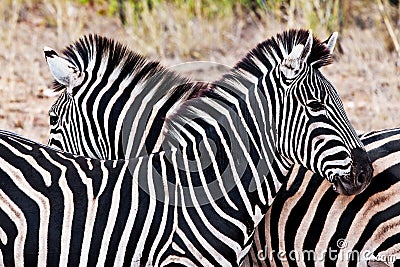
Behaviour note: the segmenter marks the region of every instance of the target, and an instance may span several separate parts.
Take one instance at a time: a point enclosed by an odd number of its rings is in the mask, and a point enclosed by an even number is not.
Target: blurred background
[[[400,32],[400,8],[398,0],[290,0],[283,1],[269,0],[165,0],[11,0],[1,0],[0,8],[0,128],[16,132],[39,142],[46,143],[48,136],[48,110],[56,98],[51,89],[52,78],[46,64],[42,50],[44,45],[59,50],[86,33],[95,33],[117,39],[137,51],[168,66],[183,62],[203,60],[226,64],[232,66],[258,43],[281,31],[291,28],[311,28],[314,34],[324,40],[334,31],[339,31],[339,39],[335,51],[335,63],[321,69],[340,93],[350,120],[358,131],[363,131],[400,126],[400,52],[399,48]]]

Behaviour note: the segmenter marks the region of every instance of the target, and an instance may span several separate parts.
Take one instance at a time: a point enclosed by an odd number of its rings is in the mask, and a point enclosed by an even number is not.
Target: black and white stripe
[[[252,123],[246,129],[254,128],[250,138],[262,140],[256,147],[263,158],[270,158],[277,151],[280,156],[271,159],[278,165],[280,173],[287,171],[295,161],[333,181],[339,192],[349,194],[360,192],[370,180],[370,170],[365,153],[348,120],[336,91],[317,69],[331,62],[331,55],[337,35],[333,34],[326,42],[321,42],[305,30],[291,30],[261,43],[237,64],[235,68],[214,86],[191,82],[165,69],[155,62],[151,62],[129,50],[124,46],[106,38],[91,35],[84,37],[64,50],[64,57],[59,57],[53,49],[45,48],[46,59],[54,76],[57,90],[65,89],[50,111],[51,121],[51,132],[50,145],[76,154],[106,159],[131,158],[161,150],[164,137],[160,132],[165,129],[164,120],[186,99],[204,95],[210,99],[205,92],[221,93],[213,100],[227,97],[238,100],[237,105],[248,105],[242,114],[252,116]],[[358,158],[362,164],[353,164],[352,158]],[[360,165],[362,169],[354,169],[354,165]]]
[[[319,265],[358,266],[398,266],[400,262],[400,204],[398,194],[400,187],[400,128],[367,133],[361,136],[361,140],[364,144],[373,164],[374,176],[369,187],[359,195],[351,197],[345,197],[335,194],[325,180],[302,167],[294,168],[287,183],[283,185],[267,214],[264,221],[258,226],[255,236],[255,242],[247,259],[248,266],[315,266]]]
[[[242,219],[252,220],[252,218],[242,216],[243,208],[233,211],[229,220],[218,214],[211,206],[220,205],[221,200],[201,207],[208,213],[203,213],[199,207],[186,207],[190,201],[182,191],[182,185],[187,183],[186,175],[174,166],[178,159],[176,151],[164,152],[126,161],[107,161],[80,157],[56,151],[7,132],[0,131],[0,138],[0,203],[0,258],[2,266],[105,266],[139,265],[156,266],[164,266],[170,264],[180,264],[188,266],[218,266],[237,265],[238,257],[252,232]],[[166,186],[173,176],[175,183],[172,187]]]
[[[108,159],[116,159],[134,157],[151,153],[160,134],[167,112],[179,103],[181,99],[189,97],[206,85],[198,83],[193,83],[188,79],[166,69],[157,62],[151,61],[131,51],[127,47],[106,38],[94,35],[88,35],[68,47],[63,51],[64,57],[59,57],[55,51],[49,48],[45,48],[45,57],[56,80],[54,81],[55,91],[62,91],[60,96],[49,111],[51,127],[49,145],[72,153],[95,158]]]
[[[235,211],[229,215],[238,216],[237,220],[226,221],[212,206],[223,207],[221,200],[202,206],[206,213],[197,215],[199,208],[182,205],[193,201],[185,198],[183,184],[188,184],[187,177],[182,171],[176,178],[175,188],[163,187],[177,171],[178,153],[169,151],[128,161],[114,161],[91,159],[56,151],[8,132],[0,131],[0,266],[36,266],[45,264],[49,266],[84,265],[92,266],[153,265],[172,264],[212,266],[229,265],[220,253],[224,249],[231,249],[229,260],[234,262],[232,248],[238,248],[226,233],[246,237],[249,230],[244,216]],[[311,249],[317,247],[320,251],[323,244],[336,249],[338,238],[344,238],[348,243],[347,248],[372,251],[377,259],[396,259],[394,266],[398,265],[399,219],[398,199],[400,148],[400,128],[364,135],[362,139],[374,162],[375,176],[370,187],[356,197],[342,197],[335,194],[324,179],[308,172],[303,168],[293,171],[289,180],[279,193],[266,217],[269,221],[266,228],[259,228],[255,237],[268,242],[259,245],[277,249]],[[214,233],[207,223],[218,225],[218,231]],[[146,179],[155,175],[151,172],[160,174],[156,180]],[[320,239],[316,232],[323,233],[328,239]],[[287,265],[286,261],[278,262],[271,265]],[[285,207],[295,207],[289,212],[283,212]],[[316,205],[299,205],[317,201]],[[353,261],[348,264],[355,266],[358,262]],[[225,233],[224,240],[218,233]],[[162,187],[167,191],[160,194]],[[218,250],[209,245],[215,244]],[[365,262],[361,262],[360,266],[365,266]],[[369,262],[370,266],[377,262]]]
[[[148,172],[140,176],[143,181],[138,181],[158,200],[168,203],[166,196],[178,198],[182,211],[183,225],[177,231],[180,240],[173,249],[176,261],[198,261],[202,258],[212,264],[240,264],[251,245],[254,228],[262,218],[293,165],[298,163],[320,174],[334,184],[338,193],[353,194],[362,191],[369,182],[372,173],[366,152],[348,121],[336,92],[329,82],[323,77],[318,68],[329,63],[333,36],[324,44],[305,31],[289,31],[263,42],[253,50],[229,73],[213,85],[187,84],[157,98],[144,118],[139,115],[126,123],[124,116],[110,115],[114,107],[121,111],[123,107],[141,109],[134,105],[106,105],[125,93],[117,91],[123,81],[137,81],[136,77],[119,75],[124,72],[137,73],[137,68],[129,72],[114,62],[123,62],[122,66],[133,67],[125,62],[135,56],[113,41],[94,36],[85,37],[66,50],[67,60],[46,49],[49,66],[58,83],[65,87],[64,96],[69,100],[56,103],[50,114],[57,117],[51,131],[55,137],[49,143],[62,148],[62,142],[72,142],[63,136],[80,133],[79,142],[69,146],[91,155],[98,153],[103,157],[116,148],[135,150],[130,146],[137,134],[128,132],[128,144],[121,142],[123,134],[118,132],[119,139],[111,137],[105,118],[113,118],[114,125],[128,124],[129,129],[140,129],[131,121],[142,120],[153,122],[151,114],[157,114],[160,109],[166,118],[160,122],[162,133],[156,132],[153,138],[139,135],[141,145],[151,142],[150,146],[161,152],[149,155],[150,159],[163,156],[163,160],[155,164],[159,170],[166,170],[161,182],[155,183],[157,172]],[[162,69],[154,75],[143,80],[144,88],[152,88],[164,84],[164,74],[173,75]],[[148,208],[146,227],[151,227],[153,221],[161,224],[157,216],[168,216],[167,207],[156,213],[154,201]],[[92,60],[73,60],[88,45]],[[133,102],[137,89],[133,87],[127,92]],[[177,101],[167,102],[174,92],[178,92]],[[151,101],[154,94],[151,90],[143,99]],[[87,62],[87,68],[81,68],[73,62]],[[83,151],[91,143],[97,144],[92,151]],[[144,133],[151,133],[153,129],[145,124]],[[164,185],[161,191],[155,189],[154,184]],[[145,231],[139,241],[144,243],[147,236]],[[78,114],[78,122],[67,114]],[[88,131],[80,131],[89,124]],[[125,55],[115,60],[114,55]],[[113,89],[121,94],[112,95]],[[162,103],[169,103],[165,109]]]

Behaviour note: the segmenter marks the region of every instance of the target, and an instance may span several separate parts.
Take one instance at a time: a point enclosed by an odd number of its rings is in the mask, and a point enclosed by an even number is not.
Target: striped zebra
[[[214,250],[204,249],[212,254],[199,254],[209,261],[235,256],[227,262],[241,263],[250,247],[254,228],[268,208],[293,164],[300,163],[323,176],[333,183],[336,191],[345,194],[353,194],[362,191],[369,182],[372,173],[368,157],[348,121],[336,92],[318,69],[331,61],[331,52],[336,38],[335,34],[324,44],[305,31],[290,31],[262,43],[254,49],[230,72],[214,85],[194,84],[189,82],[171,91],[164,84],[164,76],[179,77],[162,68],[147,80],[137,81],[149,72],[149,67],[145,64],[129,71],[113,63],[117,62],[125,66],[137,66],[138,56],[112,41],[96,36],[85,37],[65,50],[62,58],[53,50],[46,48],[45,55],[57,83],[57,89],[64,91],[50,112],[53,138],[49,143],[54,146],[75,148],[74,153],[97,153],[105,155],[111,151],[124,151],[120,132],[109,132],[108,117],[121,129],[131,104],[142,90],[148,95],[141,99],[143,103],[160,93],[155,106],[160,109],[152,109],[141,119],[150,121],[156,116],[163,115],[157,123],[166,129],[160,137],[160,131],[153,132],[152,125],[144,127],[148,135],[153,134],[157,138],[148,138],[146,134],[140,135],[148,139],[142,145],[150,141],[153,147],[176,149],[179,160],[172,160],[179,170],[184,170],[187,177],[181,188],[185,199],[190,199],[189,204],[197,208],[203,221],[195,228],[201,228],[201,236],[212,236],[214,240],[203,240]],[[121,118],[112,113],[115,106],[105,104],[116,103],[128,88],[126,105],[116,104]],[[233,238],[226,232],[238,228],[233,222],[240,221],[247,229],[241,228]],[[223,216],[223,223],[209,222],[207,218]],[[161,94],[156,87],[166,87],[167,94]],[[100,144],[92,150],[87,149],[91,143]],[[134,129],[139,129],[138,124],[127,123]],[[83,60],[77,55],[91,55]],[[159,103],[168,103],[166,108]],[[89,135],[93,135],[94,140],[90,141]],[[109,137],[120,136],[118,140]],[[93,134],[93,128],[99,129]]]
[[[348,234],[348,224],[355,225],[351,230],[355,230],[362,219],[358,213],[369,204],[366,200],[374,196],[379,197],[380,187],[372,186],[355,199],[362,199],[361,204],[350,198],[346,199],[336,195],[328,188],[329,184],[325,182],[316,174],[307,173],[304,168],[293,170],[288,184],[292,187],[283,188],[268,213],[263,223],[259,226],[254,239],[255,243],[246,261],[265,266],[275,265],[279,266],[288,264],[287,252],[315,251],[317,257],[322,255],[321,249],[325,247],[327,251],[330,247],[333,253],[337,248],[335,241],[343,240],[359,244],[353,246],[353,251],[373,252],[378,262],[389,261],[393,260],[393,256],[399,257],[395,252],[399,242],[398,238],[395,234],[389,235],[387,239],[377,237],[385,226],[387,220],[392,233],[400,232],[396,220],[397,213],[392,210],[396,208],[396,200],[393,187],[386,185],[389,198],[378,210],[373,210],[366,214],[372,220],[368,225],[360,224],[364,226],[362,236]],[[395,143],[398,130],[389,130],[363,136],[362,141],[366,144],[374,163],[376,177],[375,182],[380,181],[378,177],[383,177],[388,172],[392,180],[387,183],[396,183],[396,179],[399,175],[396,170],[399,161],[397,147]],[[327,264],[333,261],[339,264],[343,264],[346,255],[351,255],[349,265],[354,265],[357,254],[350,254],[344,250],[338,254],[339,250],[331,258],[325,257]],[[350,222],[346,220],[346,216],[337,214],[347,209],[347,213],[352,213],[355,219]],[[330,218],[338,218],[335,220],[326,220],[326,214],[332,211],[335,206],[335,213],[330,214]],[[170,100],[168,108],[164,108],[163,117],[174,102]],[[312,238],[314,232],[319,232],[319,241]],[[332,208],[323,212],[321,208],[325,204]],[[299,190],[300,185],[307,186],[308,190]],[[313,241],[310,242],[298,243],[297,239]],[[325,239],[330,238],[329,247],[324,243]],[[150,108],[154,103],[153,99],[148,99]],[[374,260],[369,259],[369,266],[373,266]],[[310,201],[313,196],[318,196],[318,200]],[[261,259],[266,259],[272,262],[262,263]],[[280,251],[284,252],[283,256],[277,257]],[[300,221],[296,219],[299,215],[304,219]],[[361,261],[359,265],[364,267],[365,261]],[[343,206],[342,202],[346,203],[347,207],[337,208]],[[297,203],[305,203],[305,208]],[[319,203],[319,198],[326,201]],[[389,210],[385,205],[392,205]],[[160,97],[167,91],[162,91]],[[318,195],[315,192],[324,192]],[[385,144],[390,141],[390,146]],[[309,260],[306,264],[312,264]],[[162,97],[156,99],[158,102]],[[309,183],[312,177],[313,182]],[[382,248],[383,243],[387,244]],[[290,212],[287,212],[289,206]],[[321,217],[320,213],[324,213]]]
[[[278,194],[263,223],[256,232],[255,243],[246,263],[254,261],[255,265],[259,264],[263,266],[310,265],[317,265],[324,262],[321,258],[325,249],[332,252],[331,257],[324,257],[325,264],[347,265],[344,261],[349,260],[348,265],[356,265],[381,266],[385,263],[392,267],[394,260],[399,258],[399,218],[398,200],[396,199],[398,174],[397,167],[400,161],[398,140],[400,129],[382,131],[362,136],[362,140],[370,154],[373,161],[376,177],[368,189],[356,197],[346,198],[334,194],[327,183],[318,175],[307,172],[305,168],[294,169],[291,173],[291,177]],[[296,257],[306,259],[305,263],[297,262],[292,259]],[[267,257],[267,262],[256,261]],[[314,259],[319,261],[313,264]],[[394,266],[399,264],[398,259]],[[372,204],[378,206],[371,208]],[[341,245],[339,241],[346,242]],[[296,253],[308,253],[301,255]]]
[[[55,51],[45,46],[44,50],[46,59],[55,78],[54,89],[62,92],[60,96],[49,111],[50,119],[50,136],[49,145],[72,153],[94,158],[107,159],[124,159],[147,155],[156,151],[155,146],[162,130],[167,113],[185,99],[190,98],[207,85],[193,82],[165,68],[158,62],[150,61],[140,55],[130,51],[127,47],[106,38],[94,35],[88,35],[68,47],[63,51],[64,57],[59,57]]]
[[[245,266],[379,266],[400,266],[400,201],[398,195],[400,188],[400,128],[373,132],[362,135],[361,139],[371,159],[374,170],[374,176],[369,187],[359,195],[350,197],[344,197],[334,193],[324,179],[302,167],[294,168],[287,183],[283,185],[277,195],[264,220],[258,227],[254,238],[255,242],[249,254]]]
[[[156,190],[152,190],[150,195],[143,189],[145,184],[154,188],[168,180],[167,176],[171,173],[170,156],[177,153],[166,151],[131,160],[103,160],[86,158],[55,150],[8,132],[0,130],[0,266],[7,266],[140,266],[144,265],[163,266],[175,266],[179,265],[194,266],[224,266],[229,265],[225,257],[216,256],[230,244],[214,237],[215,247],[209,247],[205,240],[214,234],[204,230],[205,222],[196,215],[197,209],[184,206],[183,194],[178,185],[174,188],[163,187],[174,192],[164,202],[155,200]],[[366,239],[373,238],[380,244],[374,251],[384,255],[398,253],[399,225],[398,191],[399,177],[400,129],[367,135],[363,139],[374,160],[375,173],[379,173],[372,182],[376,184],[354,198],[348,197],[342,199],[351,210],[351,203],[362,195],[361,203],[367,204],[364,199],[372,198],[371,202],[379,207],[366,207],[363,213],[356,216],[372,218],[367,222],[360,220],[362,228],[367,230],[379,223],[383,226],[371,237],[364,231],[356,233],[359,238],[357,244],[367,244]],[[220,230],[235,232],[242,238],[239,228],[241,224],[228,228],[218,224]],[[148,179],[146,174],[154,170],[162,174],[157,181]],[[324,195],[329,191],[328,186],[322,186],[322,178],[312,177],[318,184]],[[310,180],[312,173],[304,176],[299,180],[303,185]],[[295,182],[289,180],[291,190],[296,187]],[[218,221],[213,215],[207,213],[208,218]],[[329,219],[338,220],[334,216],[330,214]],[[346,223],[343,215],[339,218]],[[311,182],[307,186],[314,187]],[[178,178],[185,179],[184,175]]]
[[[190,179],[176,165],[182,155],[174,151],[165,151],[147,156],[128,160],[103,160],[86,158],[55,150],[8,132],[0,131],[0,266],[185,266],[237,266],[243,256],[251,234],[254,230],[253,219],[240,201],[235,200],[237,210],[224,206],[224,200],[218,200],[201,208],[188,206],[193,199],[187,199],[181,187]],[[222,209],[229,212],[229,216],[217,210]]]
[[[239,140],[239,151],[248,144],[255,151],[245,153],[246,161],[255,154],[263,160],[274,178],[278,173],[285,175],[294,163],[299,163],[325,177],[334,184],[335,189],[342,194],[355,194],[363,190],[370,181],[372,172],[367,155],[348,120],[337,92],[319,71],[320,67],[332,62],[331,56],[337,37],[335,32],[325,43],[317,39],[307,30],[290,30],[264,41],[251,51],[228,73],[220,80],[211,85],[192,82],[133,52],[123,45],[103,37],[90,35],[82,38],[65,49],[60,57],[53,49],[45,48],[45,56],[55,80],[55,90],[63,91],[49,112],[51,125],[49,145],[76,154],[104,159],[132,158],[169,148],[171,142],[180,145],[189,135],[180,133],[187,126],[173,125],[177,122],[191,124],[184,119],[193,121],[195,131],[201,130],[193,135],[195,141],[205,138],[203,127],[215,128],[219,118],[226,118],[225,127],[232,133],[231,116],[237,117],[246,140]],[[221,146],[226,137],[214,131],[213,142]],[[271,200],[282,182],[277,182],[268,186]],[[179,120],[173,113],[183,108],[188,113]],[[204,124],[195,120],[203,120],[203,116],[211,121]],[[173,117],[174,121],[166,127],[165,122]],[[241,139],[236,131],[232,139]],[[251,166],[253,173],[256,166]]]

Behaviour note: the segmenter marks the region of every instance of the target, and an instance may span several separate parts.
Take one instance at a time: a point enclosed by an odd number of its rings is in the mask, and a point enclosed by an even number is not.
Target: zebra
[[[399,130],[395,129],[377,132],[362,136],[362,140],[369,151],[374,163],[376,179],[375,184],[379,181],[380,185],[370,187],[360,195],[354,198],[345,199],[332,193],[322,178],[316,174],[307,173],[305,168],[296,169],[292,171],[288,185],[284,185],[268,213],[264,225],[259,226],[255,236],[256,244],[246,261],[258,263],[257,258],[266,256],[257,252],[267,253],[272,251],[295,251],[300,252],[307,248],[309,252],[313,247],[305,243],[295,244],[295,240],[310,240],[314,242],[324,242],[317,239],[324,235],[317,234],[328,230],[336,232],[330,234],[331,239],[328,244],[328,248],[336,249],[333,261],[338,260],[338,254],[345,251],[337,250],[339,245],[336,241],[352,242],[354,252],[361,251],[361,248],[374,253],[375,258],[382,259],[382,256],[387,256],[391,260],[390,256],[396,255],[396,247],[400,243],[396,234],[400,231],[397,224],[398,212],[393,212],[397,206],[397,201],[393,192],[397,192],[394,187],[388,187],[396,183],[399,176],[396,170],[399,160],[398,147],[397,142]],[[347,235],[349,222],[346,223],[343,215],[332,221],[323,219],[319,220],[317,216],[309,216],[315,214],[327,214],[332,212],[332,206],[340,211],[344,211],[346,207],[339,208],[343,201],[351,208],[350,212],[353,213],[354,219],[351,223],[353,232],[362,218],[356,216],[360,210],[371,203],[366,200],[379,194],[382,187],[387,187],[387,193],[391,198],[380,205],[383,209],[385,205],[392,204],[391,208],[375,211],[370,215],[373,220],[366,226],[363,222],[362,235],[359,239]],[[311,198],[315,196],[316,192],[323,192],[318,195],[320,199],[328,199],[327,202],[308,206],[307,210],[299,205],[295,205],[297,201],[306,201],[307,204],[311,202]],[[378,227],[385,227],[384,223],[389,222],[393,226],[390,230],[391,236],[380,238],[376,238]],[[272,253],[271,263],[263,263],[267,266],[274,265],[285,265],[288,259],[286,254],[283,263],[276,253]],[[293,207],[290,211],[290,215],[281,211],[284,205]],[[299,213],[304,217],[302,221],[292,219]],[[380,262],[369,259],[369,267]],[[360,258],[352,257],[349,265],[353,264]],[[307,191],[299,190],[300,185],[307,185]],[[335,231],[339,218],[341,222],[340,227]],[[314,231],[316,234],[316,240],[312,240]],[[322,256],[320,244],[319,251],[314,250]],[[377,221],[382,216],[385,220]],[[360,204],[356,199],[362,199]],[[265,252],[265,246],[270,250]],[[329,205],[321,206],[328,202]],[[357,256],[356,253],[349,256]],[[306,264],[312,264],[308,260]],[[386,183],[381,184],[381,180]],[[289,215],[292,220],[288,220]],[[312,179],[313,183],[309,183]]]
[[[249,222],[252,218],[242,216],[240,209],[236,212],[230,209],[230,219],[211,210],[212,204],[204,206],[212,217],[205,220],[201,216],[207,216],[194,207],[186,207],[187,201],[181,191],[181,183],[187,182],[185,173],[180,171],[170,159],[179,159],[179,155],[176,151],[164,151],[146,156],[128,160],[105,160],[85,158],[50,148],[9,132],[0,131],[0,265],[5,266],[175,266],[237,266],[243,249],[248,241],[249,234],[254,230]],[[215,224],[208,235],[202,228],[208,225],[204,222]],[[176,179],[175,186],[165,186],[172,178]]]
[[[400,204],[398,196],[400,185],[400,128],[370,132],[362,135],[361,139],[371,159],[374,169],[374,176],[369,187],[359,195],[350,197],[341,197],[334,193],[324,179],[302,167],[293,168],[287,183],[283,185],[263,221],[256,230],[254,239],[255,243],[247,257],[245,266],[309,266],[313,265],[384,266],[400,266]]]
[[[258,252],[269,253],[263,249],[266,247],[276,252],[281,251],[296,251],[294,250],[283,250],[281,247],[284,242],[288,244],[289,248],[294,248],[294,244],[290,243],[296,240],[291,236],[306,234],[309,240],[312,235],[314,230],[321,232],[322,227],[317,224],[317,228],[307,228],[307,231],[300,231],[308,225],[303,223],[302,224],[303,228],[296,232],[299,228],[300,221],[292,219],[297,212],[307,216],[318,208],[323,204],[315,203],[315,206],[311,206],[307,214],[304,213],[304,208],[296,205],[291,211],[292,220],[288,221],[285,217],[283,222],[279,220],[282,216],[289,216],[281,212],[282,206],[286,203],[294,203],[299,200],[306,197],[310,198],[310,195],[301,195],[297,198],[294,198],[293,195],[305,194],[303,193],[307,191],[298,191],[300,183],[298,180],[302,181],[302,185],[308,183],[311,179],[317,181],[307,185],[313,193],[320,191],[327,195],[336,202],[343,201],[343,199],[332,194],[332,190],[327,190],[327,186],[317,174],[311,176],[311,173],[305,173],[305,168],[302,168],[293,170],[290,180],[297,179],[297,184],[292,181],[288,183],[295,183],[291,187],[282,189],[277,198],[265,218],[265,223],[263,222],[256,231],[255,239],[255,244],[245,262],[253,262],[256,264],[260,264],[259,257],[273,261],[269,264],[264,262],[263,265],[270,266],[270,264],[279,266],[285,263],[289,259],[285,258],[282,264],[277,257],[277,253],[272,253],[273,259],[265,258],[267,255],[257,254]],[[392,167],[391,165],[396,165],[399,161],[395,153],[398,146],[391,145],[387,148],[384,142],[388,141],[392,142],[394,134],[397,130],[392,131],[390,130],[376,133],[363,136],[362,140],[367,147],[371,152],[370,157],[372,157],[375,165],[376,175],[383,168],[388,168],[381,171],[388,172],[391,171],[390,167],[395,171],[397,166]],[[380,252],[377,248],[385,240],[379,239],[370,242],[370,247],[372,252],[377,253],[374,256],[385,255],[385,252]],[[384,217],[387,216],[387,221],[392,218],[394,226],[392,229],[398,232],[398,226],[396,229],[396,214],[391,214],[392,210],[388,209],[382,212],[380,216]],[[357,197],[367,199],[367,196],[372,196],[378,193],[375,187],[368,187],[370,188],[361,195]],[[399,243],[396,238],[396,236],[389,238],[386,242],[392,242],[392,247]],[[285,228],[293,235],[285,238],[283,230],[277,230]],[[332,223],[326,224],[325,228],[330,227],[332,229],[336,229],[336,224]],[[340,237],[341,231],[337,230],[335,234],[339,236],[336,236],[336,241],[341,239]],[[354,213],[363,208],[356,205],[356,208],[352,208]],[[321,241],[327,235],[329,239],[332,237],[326,234],[319,236]],[[396,203],[396,199],[393,197],[385,203],[393,202]],[[379,153],[375,154],[373,153],[386,149],[386,154]],[[390,166],[386,165],[389,156],[394,157],[389,159]],[[302,247],[296,247],[297,251],[302,251]],[[375,147],[371,147],[370,142],[374,142]],[[380,173],[377,177],[381,177],[385,174]],[[309,223],[315,224],[316,219],[315,219]],[[335,240],[334,240],[329,243],[331,247]],[[352,225],[356,225],[357,221],[356,219]],[[347,202],[352,201],[352,198],[347,200]],[[333,249],[338,248],[333,244]],[[273,244],[271,240],[276,240]],[[373,139],[369,140],[372,135]],[[399,177],[395,175],[393,178]],[[387,192],[391,192],[389,188]],[[331,205],[331,201],[327,204]],[[342,233],[347,233],[344,230]],[[393,136],[389,133],[392,132]],[[380,225],[378,224],[375,229]],[[376,178],[375,181],[380,178]],[[359,220],[361,218],[355,218]]]
[[[154,190],[149,195],[139,186],[153,182],[155,189],[160,180],[143,179],[143,174],[153,170],[150,166],[158,168],[161,181],[169,173],[167,165],[171,162],[165,157],[168,153],[179,155],[175,152],[166,151],[130,160],[103,160],[86,158],[53,149],[29,140],[13,133],[0,130],[0,266],[36,266],[40,265],[55,266],[133,266],[146,265],[163,266],[179,264],[189,266],[199,265],[206,266],[215,266],[228,265],[224,259],[209,257],[216,250],[205,247],[203,240],[191,239],[189,230],[176,227],[185,220],[183,201],[175,194],[164,194],[175,198],[156,202],[173,214],[157,213],[150,203],[156,199]],[[399,180],[399,143],[400,129],[369,134],[363,140],[374,159],[375,173],[379,173],[371,183],[377,182],[378,177],[386,178],[353,199],[366,194],[364,197],[378,195],[381,190],[390,197],[384,201],[391,203],[393,209],[384,207],[384,203],[380,202],[382,212],[376,211],[387,221],[394,225],[394,229],[387,229],[391,233],[380,238],[381,245],[375,251],[395,251],[399,234],[398,227],[399,213],[397,196]],[[197,241],[196,246],[189,246],[190,254],[182,248],[192,240]],[[174,238],[167,238],[169,233],[165,229],[175,229]],[[307,175],[301,183],[309,182],[312,175]],[[318,187],[323,187],[320,183],[322,178],[312,177],[316,179]],[[206,238],[204,230],[198,238]],[[325,186],[323,194],[330,190]],[[293,184],[289,188],[297,186]]]
[[[264,41],[249,52],[231,71],[213,85],[195,83],[164,68],[157,62],[149,61],[115,41],[95,35],[86,36],[64,49],[62,57],[49,47],[44,48],[46,60],[55,79],[55,90],[63,92],[49,111],[51,127],[49,145],[76,154],[105,159],[131,158],[162,150],[166,143],[165,136],[174,136],[167,131],[177,127],[166,127],[166,122],[179,107],[185,106],[187,101],[202,106],[187,116],[207,110],[215,111],[216,116],[225,116],[217,110],[237,110],[245,131],[258,153],[266,162],[273,175],[277,172],[284,174],[297,162],[327,178],[341,194],[357,194],[370,182],[372,172],[367,155],[347,118],[338,94],[326,78],[320,73],[319,68],[332,62],[331,56],[338,33],[333,33],[325,43],[312,36],[311,30],[290,30]],[[281,181],[270,188],[272,199]],[[123,138],[123,125],[129,129],[127,137]],[[325,149],[330,149],[324,154],[319,154]],[[175,133],[178,140],[181,133]]]
[[[232,257],[229,262],[241,263],[251,245],[254,229],[271,203],[290,168],[297,162],[319,173],[332,182],[339,193],[354,194],[363,190],[371,178],[371,168],[361,143],[348,122],[336,92],[317,69],[329,62],[334,35],[325,44],[313,38],[311,33],[306,31],[291,31],[268,40],[257,47],[239,63],[243,68],[238,67],[213,86],[200,86],[189,84],[189,89],[183,86],[179,89],[186,95],[166,113],[163,141],[166,148],[176,149],[180,161],[174,161],[180,170],[185,170],[188,177],[182,190],[193,206],[207,207],[217,199],[225,209],[216,204],[211,208],[218,210],[216,217],[225,215],[224,219],[245,221],[247,232],[240,232],[245,237],[234,243],[229,242],[222,244],[212,241],[213,246],[204,239],[206,245],[219,247],[223,256],[214,255],[209,259]],[[61,88],[65,88],[65,97],[69,97],[69,107],[78,105],[73,98],[82,93],[83,83],[98,84],[110,88],[112,84],[98,72],[80,71],[66,59],[58,56],[54,50],[46,49],[45,54],[51,70]],[[63,127],[70,127],[74,121],[71,117],[60,118],[60,111],[79,117],[76,110],[60,109],[56,107],[51,110],[56,118],[52,129],[53,133],[68,136],[73,135],[63,131]],[[250,73],[262,70],[255,64],[262,55],[276,60],[276,66],[269,61],[270,71],[259,77]],[[285,124],[279,117],[290,111],[294,112],[299,123],[295,131],[286,131],[294,125]],[[223,233],[203,216],[202,221],[208,224],[202,230],[211,232],[224,241],[227,233]],[[107,59],[101,52],[101,45],[95,44],[95,57],[110,62],[126,62],[118,58]],[[111,50],[109,45],[105,55],[121,55],[120,51]],[[99,106],[101,101],[97,92],[92,107]],[[152,79],[151,85],[163,83],[158,74],[156,79]],[[234,229],[234,225],[224,222],[225,229]],[[89,37],[81,40],[80,46],[91,41]],[[225,244],[236,244],[236,249],[227,248]],[[112,81],[125,79],[114,74]],[[105,148],[107,137],[99,142]],[[102,40],[105,44],[111,44],[115,49],[115,43]],[[277,52],[280,47],[285,47],[289,50]],[[300,133],[307,137],[301,143]],[[107,73],[113,73],[112,67],[108,66]],[[231,215],[232,209],[239,212],[234,212],[238,217]],[[119,74],[125,70],[117,69],[115,73]],[[272,54],[259,54],[264,50]],[[129,76],[128,81],[138,80]],[[81,119],[79,125],[87,124]],[[268,107],[268,103],[274,103],[273,107]],[[82,54],[82,50],[73,54]],[[275,103],[270,99],[279,99]]]
[[[195,83],[188,79],[166,69],[158,62],[148,60],[119,43],[97,35],[87,35],[68,47],[63,51],[64,57],[59,57],[52,48],[44,47],[45,57],[52,73],[55,77],[53,90],[62,92],[49,111],[50,121],[50,138],[48,145],[76,154],[94,158],[107,159],[124,159],[146,155],[155,152],[154,147],[162,130],[167,112],[179,104],[183,100],[192,96],[207,84]],[[133,143],[126,147],[127,140],[133,140]],[[124,136],[125,132],[129,132],[129,136]]]

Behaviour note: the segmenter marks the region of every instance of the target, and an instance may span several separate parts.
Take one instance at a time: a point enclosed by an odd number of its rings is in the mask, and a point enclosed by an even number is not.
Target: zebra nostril
[[[362,191],[370,182],[371,180],[373,171],[371,163],[367,153],[363,150],[359,148],[356,148],[351,151],[352,160],[353,158],[352,174],[354,174],[353,180],[352,184],[360,190]]]
[[[358,174],[357,181],[358,184],[361,185],[365,183],[367,179],[365,178],[367,177],[365,173],[363,172],[362,172]]]

